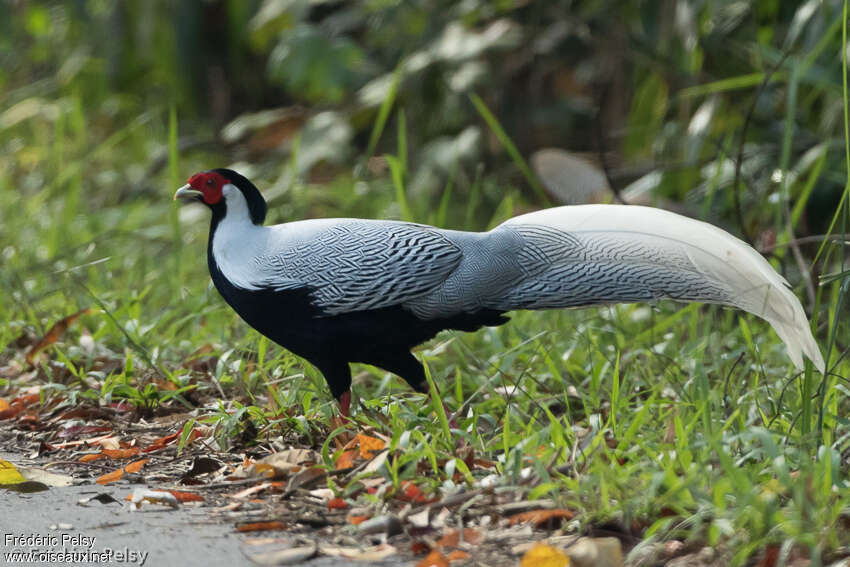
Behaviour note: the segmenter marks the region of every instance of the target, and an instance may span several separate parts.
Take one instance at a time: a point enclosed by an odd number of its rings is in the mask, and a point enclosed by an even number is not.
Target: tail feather
[[[521,235],[525,245],[520,252],[528,274],[520,281],[490,298],[486,307],[502,310],[555,308],[667,298],[683,301],[699,301],[737,307],[767,320],[785,344],[792,363],[802,369],[804,353],[822,373],[826,367],[802,306],[784,278],[757,252],[747,244],[715,226],[660,209],[639,206],[585,205],[547,209],[513,218],[493,231],[509,230]]]

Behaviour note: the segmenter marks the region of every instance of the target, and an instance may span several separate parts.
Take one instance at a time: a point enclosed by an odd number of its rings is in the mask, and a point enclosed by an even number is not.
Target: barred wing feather
[[[461,250],[437,230],[426,226],[398,222],[348,221],[329,227],[310,238],[279,253],[264,255],[257,259],[267,277],[260,285],[277,289],[307,287],[312,290],[313,303],[326,315],[381,308],[396,305],[428,292],[441,284],[460,263],[462,256]]]

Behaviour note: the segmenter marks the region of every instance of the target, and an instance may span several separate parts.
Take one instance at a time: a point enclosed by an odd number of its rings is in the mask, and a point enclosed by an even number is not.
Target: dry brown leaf
[[[121,468],[106,474],[100,476],[96,481],[99,484],[104,485],[118,480],[122,478],[124,474],[124,470],[125,469]]]
[[[170,493],[176,498],[178,502],[184,503],[189,502],[204,501],[203,496],[199,494],[190,492],[173,490],[166,490]]]
[[[349,506],[344,499],[340,498],[333,498],[329,500],[327,506],[329,510],[336,509],[345,509]]]
[[[181,432],[180,431],[173,433],[155,440],[149,445],[141,451],[146,453],[163,448],[178,438]]]
[[[319,455],[314,451],[307,449],[299,449],[291,448],[271,454],[254,463],[246,469],[249,475],[272,479],[281,478],[289,474],[301,471],[303,467],[315,464],[319,459]]]
[[[417,567],[448,567],[449,561],[443,554],[436,550],[432,550],[421,562],[417,564]]]
[[[28,364],[33,365],[36,357],[41,350],[55,343],[68,328],[73,323],[82,315],[91,313],[91,309],[83,309],[58,321],[48,331],[35,345],[30,348],[25,357]]]
[[[5,399],[1,398],[0,399],[0,411],[2,411],[7,409],[11,406],[10,405]]]
[[[462,550],[454,550],[448,553],[446,557],[449,562],[462,561],[471,558],[470,554]]]
[[[352,468],[354,465],[354,458],[358,455],[358,451],[354,450],[346,450],[335,460],[335,468],[338,470],[342,470]]]
[[[350,515],[347,519],[348,522],[353,525],[358,525],[369,519],[370,516],[366,515]]]
[[[123,459],[133,457],[139,453],[139,447],[131,447],[133,448],[119,449],[102,449],[101,454],[111,459]]]
[[[570,564],[570,559],[561,549],[544,544],[537,544],[524,554],[521,560],[521,567],[568,567]]]
[[[245,499],[273,486],[273,483],[269,482],[265,482],[248,488],[231,495],[230,497],[234,499],[241,500]]]
[[[443,547],[457,547],[461,540],[461,532],[457,529],[450,529],[445,531],[443,535],[436,543]],[[477,530],[470,528],[464,528],[462,534],[463,542],[472,545],[479,545],[484,539],[482,534]]]
[[[380,439],[368,436],[359,432],[355,438],[358,442],[361,459],[371,459],[375,453],[385,448],[385,442]]]
[[[79,462],[83,463],[87,463],[95,461],[100,459],[104,457],[103,453],[89,453],[80,457]]]
[[[279,521],[268,521],[264,522],[257,522],[244,524],[237,526],[237,532],[250,532],[261,531],[282,530],[286,530],[288,526],[286,523]]]
[[[140,459],[140,460],[130,463],[124,467],[124,470],[129,473],[136,473],[147,463],[149,459]]]
[[[532,523],[536,527],[540,527],[555,520],[570,520],[574,517],[574,513],[570,510],[566,509],[540,509],[523,512],[513,515],[509,517],[511,526],[518,523]]]
[[[403,481],[401,485],[401,492],[398,496],[403,500],[416,503],[424,503],[429,500],[425,494],[414,483],[407,481]]]

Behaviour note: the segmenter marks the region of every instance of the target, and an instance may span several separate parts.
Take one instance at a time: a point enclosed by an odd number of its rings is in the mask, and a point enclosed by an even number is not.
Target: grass
[[[354,387],[361,400],[356,426],[385,433],[404,454],[387,462],[385,473],[397,489],[404,480],[423,479],[432,491],[482,476],[454,453],[455,441],[462,438],[481,457],[493,461],[507,482],[518,483],[527,468],[539,478],[529,497],[549,498],[576,511],[580,529],[609,525],[649,542],[683,538],[729,550],[735,565],[745,564],[768,545],[805,548],[817,566],[850,544],[847,523],[850,497],[846,463],[850,442],[846,378],[850,365],[841,350],[847,341],[845,298],[848,286],[842,249],[826,244],[823,256],[838,277],[818,288],[817,335],[831,366],[826,380],[809,368],[802,376],[794,371],[778,338],[766,323],[748,315],[712,307],[663,303],[538,313],[515,313],[510,324],[472,334],[444,333],[416,353],[427,363],[432,391],[438,384],[460,427],[451,431],[439,408],[377,368],[356,366]],[[0,134],[2,141],[23,140],[22,148],[0,160],[0,284],[0,345],[10,344],[23,333],[43,334],[56,319],[92,307],[49,352],[51,363],[40,366],[42,396],[64,396],[66,404],[128,401],[148,412],[191,404],[189,394],[210,401],[193,419],[214,425],[221,447],[241,447],[276,435],[321,448],[328,464],[334,460],[332,416],[335,410],[320,373],[243,325],[210,286],[204,255],[208,218],[200,208],[177,209],[171,198],[179,177],[228,161],[225,155],[195,153],[177,156],[177,115],[166,107],[124,127],[88,128],[95,116],[73,118],[82,101],[69,94],[70,115],[57,121],[36,118]],[[389,157],[390,175],[364,179],[343,174],[323,187],[300,183],[270,204],[271,223],[319,215],[382,217],[392,209],[411,219],[428,219],[430,203],[406,192],[406,133],[403,110],[398,116],[398,155]],[[504,190],[498,208],[482,218],[477,209],[480,192],[495,191],[496,181],[479,172],[465,198],[453,174],[444,192],[459,203],[440,202],[436,219],[450,227],[479,229],[530,205]],[[482,99],[473,103],[526,177],[533,175]],[[167,171],[149,172],[151,136],[169,148]],[[820,159],[808,177],[802,176],[786,192],[808,196],[825,163]],[[743,76],[737,81],[704,86],[705,92],[759,84],[761,77]],[[389,118],[393,100],[382,108],[369,145],[371,154]],[[783,233],[787,219],[778,207],[762,219]],[[118,354],[123,364],[105,372],[98,362],[104,352]],[[782,168],[787,171],[793,108],[783,137]],[[209,373],[190,370],[193,359],[215,360]],[[25,384],[0,378],[0,396]],[[831,226],[846,229],[845,206],[837,212]],[[274,180],[270,172],[255,179],[261,188]],[[86,335],[97,347],[85,349]]]

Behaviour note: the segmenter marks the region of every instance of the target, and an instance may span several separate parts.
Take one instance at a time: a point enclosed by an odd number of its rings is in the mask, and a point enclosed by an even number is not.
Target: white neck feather
[[[212,253],[216,263],[223,274],[231,283],[244,289],[259,289],[253,282],[261,279],[255,259],[264,253],[268,237],[266,227],[253,224],[247,203],[241,191],[230,183],[223,187],[223,196],[226,206],[226,213],[219,222],[213,235]]]

